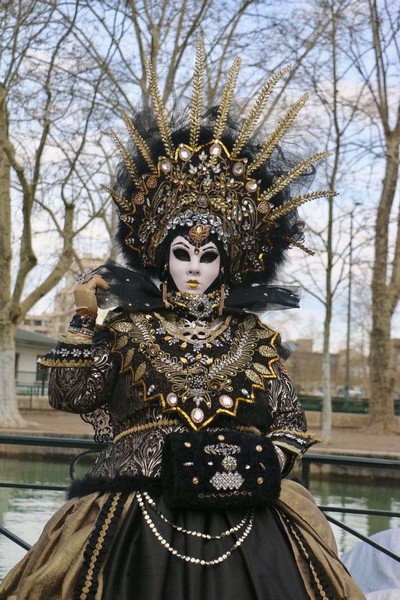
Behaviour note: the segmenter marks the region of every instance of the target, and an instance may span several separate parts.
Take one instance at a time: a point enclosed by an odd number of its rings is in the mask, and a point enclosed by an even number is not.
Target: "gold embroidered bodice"
[[[240,403],[255,403],[255,388],[265,390],[264,379],[275,378],[276,374],[272,366],[279,358],[274,344],[277,334],[264,325],[253,315],[249,315],[243,321],[229,317],[206,323],[174,320],[173,314],[165,316],[134,313],[108,324],[113,337],[112,351],[119,354],[121,361],[121,373],[130,371],[133,388],[137,388],[144,402],[160,401],[163,413],[177,413],[194,429],[200,429],[210,424],[218,415],[223,414],[235,417]]]

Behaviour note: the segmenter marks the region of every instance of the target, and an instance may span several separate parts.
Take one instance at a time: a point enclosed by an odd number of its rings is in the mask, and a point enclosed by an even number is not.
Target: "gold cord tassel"
[[[222,316],[225,303],[225,286],[223,283],[221,286],[220,293],[221,299],[219,308],[218,313],[219,316]]]
[[[171,308],[171,305],[168,300],[167,296],[168,292],[167,287],[167,283],[165,280],[162,284],[162,299],[164,304],[167,309]]]

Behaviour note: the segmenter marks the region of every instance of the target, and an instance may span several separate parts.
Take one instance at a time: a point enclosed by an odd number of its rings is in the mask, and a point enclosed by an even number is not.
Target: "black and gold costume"
[[[220,533],[239,524],[246,516],[246,508],[206,511],[171,511],[158,494],[162,452],[165,438],[171,432],[201,429],[257,431],[285,449],[291,458],[286,469],[288,473],[295,458],[314,442],[313,437],[307,433],[304,414],[278,354],[279,340],[277,334],[265,326],[253,315],[215,319],[188,336],[172,313],[149,314],[114,311],[103,329],[97,333],[92,346],[61,343],[43,362],[53,366],[50,382],[51,404],[57,409],[80,413],[96,427],[97,438],[110,441],[83,481],[74,483],[70,492],[72,499],[50,520],[41,539],[5,580],[1,597],[21,600],[45,597],[49,599],[113,598],[191,599],[213,598],[272,599],[362,598],[345,571],[339,575],[340,564],[335,555],[330,530],[306,491],[298,484],[284,479],[280,499],[274,508],[256,509],[253,527],[247,540],[220,565],[203,566],[183,561],[166,550],[146,524],[135,496],[135,489],[156,492],[156,508],[177,527],[212,535],[218,539],[206,540],[176,531],[163,521],[156,527],[174,548],[184,548],[184,555],[211,560],[227,552],[240,536],[240,530],[220,539]],[[201,422],[193,421],[193,412],[200,405],[204,415]],[[201,390],[205,399],[195,404],[193,390]]]
[[[86,306],[78,306],[67,336],[42,363],[53,368],[50,378],[50,403],[57,409],[79,413],[95,427],[95,438],[107,445],[83,480],[72,484],[69,502],[54,515],[36,544],[6,578],[0,592],[0,600],[360,600],[364,598],[337,557],[332,531],[305,488],[287,479],[296,458],[315,441],[306,430],[305,416],[281,361],[285,354],[278,335],[260,322],[253,313],[299,305],[294,291],[271,284],[290,247],[303,248],[303,225],[296,208],[312,199],[336,195],[333,190],[308,191],[315,174],[314,164],[328,155],[324,151],[300,158],[282,150],[281,139],[307,100],[307,93],[289,108],[272,133],[261,139],[257,132],[272,90],[289,69],[283,68],[265,83],[239,123],[231,115],[243,113],[243,101],[233,110],[233,96],[241,62],[237,58],[228,74],[219,107],[202,107],[206,57],[201,39],[197,45],[191,109],[170,119],[151,64],[147,69],[153,110],[144,110],[133,119],[122,114],[131,141],[127,145],[111,134],[122,157],[113,187],[106,187],[117,207],[119,220],[117,238],[128,269],[109,263],[98,272],[110,287],[97,292],[97,303],[103,308],[120,307],[110,313],[104,326],[94,334],[95,313]],[[219,262],[219,274],[203,294],[184,294],[169,272],[169,252],[174,238],[184,236],[196,256],[203,245],[212,243]],[[175,486],[168,496],[168,484],[179,482],[190,473],[178,499]],[[275,491],[257,504],[259,490]],[[204,473],[212,470],[212,476],[206,480]]]

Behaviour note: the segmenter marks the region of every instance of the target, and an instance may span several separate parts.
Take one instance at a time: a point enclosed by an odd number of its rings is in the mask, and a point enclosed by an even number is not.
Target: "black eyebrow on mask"
[[[203,253],[207,251],[213,251],[217,254],[219,254],[218,248],[214,245],[215,246],[209,246],[201,247],[200,249]]]
[[[185,247],[185,248],[189,250],[191,245],[189,243],[189,245],[183,241],[177,241],[179,242],[175,242],[175,244],[172,244],[172,248],[177,247],[175,246],[180,246],[180,245]]]
[[[183,241],[174,242],[171,246],[172,249],[178,246],[182,246],[186,249],[189,250],[194,247],[193,245],[187,242]],[[212,246],[208,245],[204,247],[199,248],[203,254],[207,251],[214,251],[215,254],[219,255],[219,253],[218,248],[214,245]]]

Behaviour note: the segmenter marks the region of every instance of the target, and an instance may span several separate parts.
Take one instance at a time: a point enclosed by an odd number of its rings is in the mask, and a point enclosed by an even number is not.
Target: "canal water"
[[[64,502],[64,492],[54,491],[35,491],[24,489],[0,488],[0,523],[15,534],[30,544],[37,540],[46,522]],[[318,505],[340,507],[388,510],[400,512],[400,495],[398,491],[398,482],[391,480],[369,480],[363,479],[356,482],[353,477],[341,481],[312,479],[311,490]],[[0,480],[4,482],[12,482],[60,485],[67,486],[69,482],[69,461],[25,460],[0,457]],[[330,513],[333,517],[366,536],[388,528],[400,527],[400,517],[384,517]],[[0,534],[0,579],[24,556],[25,551]],[[333,527],[340,554],[350,549],[359,540],[334,525]]]

